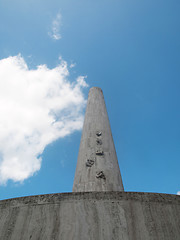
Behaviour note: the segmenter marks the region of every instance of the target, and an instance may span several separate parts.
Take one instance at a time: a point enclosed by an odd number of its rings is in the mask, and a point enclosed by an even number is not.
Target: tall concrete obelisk
[[[92,88],[90,91],[88,101],[80,147],[78,161],[73,190],[75,193],[61,193],[32,196],[4,200],[0,201],[0,240],[47,240],[108,240],[112,239],[119,240],[180,240],[180,196],[169,194],[128,192],[124,192],[119,168],[107,114],[102,92],[100,88]]]
[[[96,87],[90,88],[88,99],[85,117],[78,158],[73,188],[73,192],[80,192],[103,191],[124,191],[123,185],[115,149],[112,136],[108,117],[104,100],[103,93],[101,89]]]

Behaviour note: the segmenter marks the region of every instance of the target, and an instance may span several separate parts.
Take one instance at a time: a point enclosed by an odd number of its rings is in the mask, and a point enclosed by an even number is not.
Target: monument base
[[[78,192],[76,193],[66,193],[31,196],[5,200],[0,201],[0,239],[5,240],[9,239],[16,240],[106,240],[180,240],[180,196],[174,195],[151,193],[127,192]]]

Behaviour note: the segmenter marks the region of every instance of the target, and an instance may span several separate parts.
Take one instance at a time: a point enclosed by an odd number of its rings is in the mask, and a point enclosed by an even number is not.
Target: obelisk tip
[[[92,91],[97,90],[103,92],[101,88],[99,87],[91,87],[89,91],[89,92]]]

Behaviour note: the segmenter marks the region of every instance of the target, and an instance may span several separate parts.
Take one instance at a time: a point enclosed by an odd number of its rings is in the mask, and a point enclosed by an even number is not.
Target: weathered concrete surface
[[[180,196],[163,194],[118,192],[93,192],[91,193],[69,193],[42,195],[19,198],[0,201],[0,239],[3,240],[180,240]]]
[[[74,182],[73,188],[73,192],[79,192],[102,191],[123,191],[123,185],[120,172],[114,144],[112,136],[108,117],[104,100],[103,94],[101,89],[96,87],[90,88],[88,99],[85,117],[82,134],[77,164]]]

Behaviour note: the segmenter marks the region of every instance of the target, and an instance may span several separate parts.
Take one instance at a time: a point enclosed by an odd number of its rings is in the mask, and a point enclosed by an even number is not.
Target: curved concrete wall
[[[110,192],[92,192],[90,193],[71,193],[55,194],[32,196],[0,201],[0,239],[3,240],[57,240],[137,240],[180,240],[180,197],[175,195],[157,194],[150,193]]]

